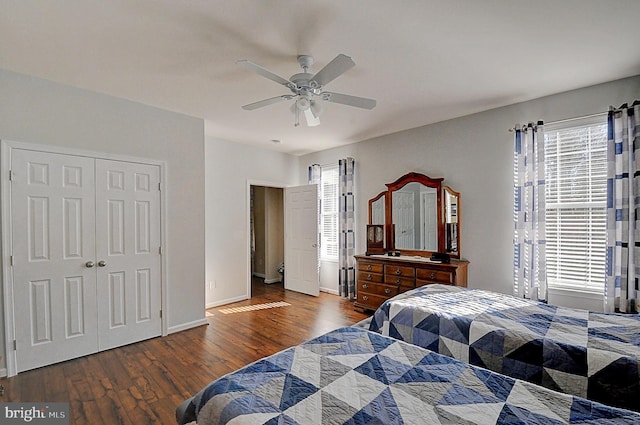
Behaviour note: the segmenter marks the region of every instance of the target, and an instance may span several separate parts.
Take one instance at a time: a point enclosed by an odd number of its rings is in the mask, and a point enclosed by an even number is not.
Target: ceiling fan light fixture
[[[296,106],[300,111],[304,111],[310,108],[312,104],[312,103],[308,98],[304,97],[299,97],[296,101]]]
[[[293,103],[290,108],[291,113],[294,115],[294,127],[298,127],[299,125],[300,110],[297,106],[297,101]]]

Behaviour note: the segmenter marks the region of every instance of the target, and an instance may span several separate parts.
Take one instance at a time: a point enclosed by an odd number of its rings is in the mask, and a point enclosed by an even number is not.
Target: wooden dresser
[[[446,284],[467,287],[467,279],[468,261],[452,259],[450,264],[437,263],[416,257],[403,256],[399,257],[392,257],[384,255],[374,255],[370,256],[356,255],[357,266],[356,281],[356,299],[354,305],[358,310],[376,310],[384,301],[393,296],[417,287],[429,284]]]

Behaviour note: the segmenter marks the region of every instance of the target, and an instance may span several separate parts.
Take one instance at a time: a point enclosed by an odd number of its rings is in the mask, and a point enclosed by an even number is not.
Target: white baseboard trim
[[[170,334],[182,331],[200,326],[204,325],[208,325],[208,321],[204,318],[198,320],[174,326],[168,328],[168,333]]]
[[[339,291],[334,289],[329,288],[325,288],[321,287],[318,289],[323,292],[329,293],[335,295],[339,295]]]
[[[250,298],[246,295],[241,296],[224,300],[216,301],[209,303],[206,304],[205,308],[207,309],[215,307],[232,303],[246,300]]]
[[[7,375],[7,369],[5,368],[1,368],[0,371],[0,377],[6,377]]]
[[[264,282],[265,284],[269,284],[278,283],[282,281],[281,278],[277,278],[267,279],[265,277]]]
[[[263,279],[267,276],[263,273],[252,272],[254,273],[252,274],[254,277],[263,278]]]

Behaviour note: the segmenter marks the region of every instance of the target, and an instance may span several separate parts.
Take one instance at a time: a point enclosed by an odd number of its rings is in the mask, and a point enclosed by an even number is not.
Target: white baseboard
[[[7,369],[5,368],[1,368],[0,371],[0,377],[6,377],[7,375]]]
[[[329,293],[335,295],[339,295],[339,291],[334,289],[329,288],[325,288],[321,287],[318,289],[323,292]]]
[[[281,278],[277,277],[279,278],[266,279],[265,277],[264,282],[265,284],[269,284],[278,283],[282,281]]]
[[[208,321],[204,318],[198,320],[174,326],[168,328],[168,333],[170,334],[182,331],[200,326],[204,325],[208,325]]]
[[[250,298],[246,295],[241,296],[224,300],[215,301],[210,303],[207,303],[205,307],[207,309],[215,307],[232,303],[246,300]]]
[[[254,277],[263,278],[263,279],[267,276],[263,273],[260,273],[254,272],[252,274]]]

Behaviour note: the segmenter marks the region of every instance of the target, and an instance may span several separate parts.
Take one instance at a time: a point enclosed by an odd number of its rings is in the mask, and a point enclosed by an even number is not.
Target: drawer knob
[[[372,270],[372,266],[371,265],[367,265],[367,270],[370,271]]]
[[[369,297],[365,295],[365,296],[362,297],[363,300],[366,301],[370,298]]]
[[[390,288],[387,288],[384,290],[385,294],[390,294],[391,291]]]
[[[435,272],[432,272],[430,276],[430,279],[435,279],[436,275]]]
[[[399,269],[398,268],[395,272],[396,275],[400,275],[401,274],[401,270]]]
[[[372,275],[370,274],[368,274],[366,278],[366,279],[370,281],[371,279],[372,281]]]
[[[368,289],[369,286],[366,284],[362,284],[362,288],[364,289]]]
[[[401,281],[401,280],[402,279],[398,278],[397,277],[396,284],[400,285]]]

